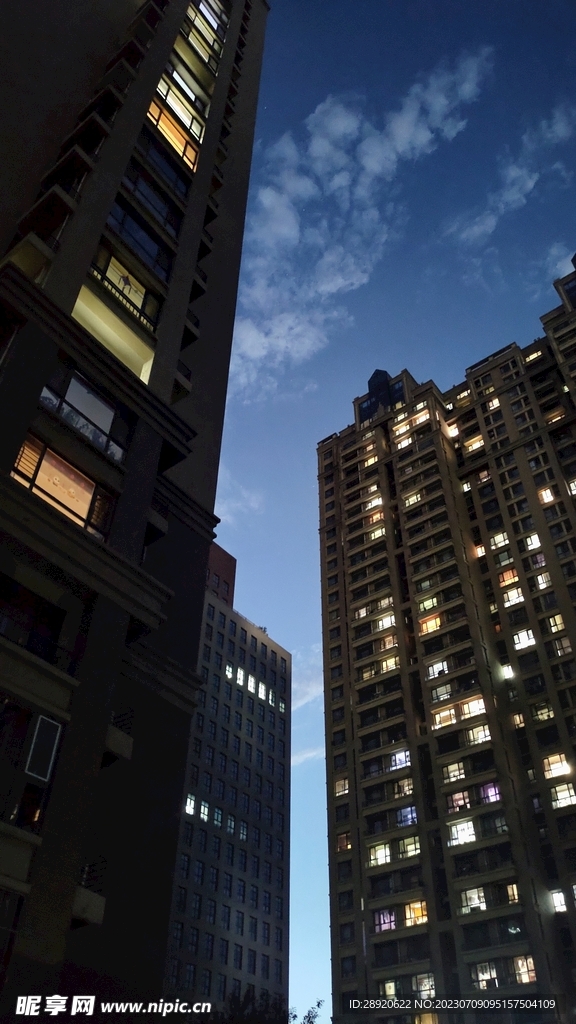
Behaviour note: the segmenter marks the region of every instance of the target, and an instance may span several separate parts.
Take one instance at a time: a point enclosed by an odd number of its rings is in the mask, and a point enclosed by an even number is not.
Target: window
[[[551,788],[552,807],[555,809],[576,804],[576,794],[572,783],[564,783]]]
[[[448,663],[445,661],[440,661],[428,666],[427,667],[427,678],[435,678],[448,672]]]
[[[200,820],[207,822],[209,819],[209,805],[207,801],[202,801],[200,807]]]
[[[369,866],[371,867],[387,863],[389,863],[391,859],[391,853],[390,844],[386,843],[382,843],[369,847]]]
[[[463,762],[456,762],[443,767],[442,771],[444,783],[458,780],[465,778],[465,772]]]
[[[546,504],[555,500],[555,496],[553,490],[550,488],[544,488],[538,491],[538,497],[541,504]]]
[[[408,927],[427,923],[427,906],[426,901],[415,901],[404,905],[405,922],[405,926]]]
[[[555,914],[556,913],[563,912],[567,911],[566,899],[564,894],[562,890],[551,891],[551,895]]]
[[[446,800],[448,813],[456,813],[464,809],[470,809],[470,797],[468,791],[460,791],[447,795]]]
[[[482,990],[489,988],[498,987],[498,976],[495,962],[485,962],[478,964],[471,964],[470,969],[472,981],[474,988]]]
[[[349,790],[349,780],[346,778],[335,781],[335,796],[337,797],[348,794]]]
[[[433,999],[435,996],[435,990],[434,975],[431,973],[424,973],[412,977],[412,990],[424,999]]]
[[[490,782],[480,786],[479,793],[481,803],[488,803],[497,802],[502,799],[499,787],[496,782]]]
[[[535,645],[536,643],[534,636],[533,630],[529,629],[521,631],[513,636],[514,649],[519,650]]]
[[[463,719],[471,717],[485,712],[485,706],[483,698],[479,698],[463,703],[460,707],[460,717]]]
[[[548,618],[548,622],[549,628],[552,633],[561,631],[565,628],[563,618],[561,614],[556,615]]]
[[[337,852],[341,852],[349,850],[352,848],[351,837],[351,832],[341,833],[342,834],[337,835],[336,848]]]
[[[460,894],[461,904],[460,913],[467,914],[477,911],[487,910],[487,905],[483,886],[463,891]]]
[[[21,448],[11,474],[12,478],[30,490],[37,496],[87,531],[102,539],[109,528],[113,509],[113,497],[34,437],[29,434]]]
[[[449,845],[453,846],[465,844],[476,840],[474,824],[473,820],[468,820],[449,825],[449,830],[450,834]]]
[[[558,753],[547,756],[543,760],[543,768],[544,774],[547,779],[569,774],[571,774],[571,769],[567,762],[564,753]]]
[[[506,546],[509,542],[508,536],[506,532],[501,532],[496,534],[490,538],[490,547],[492,551],[496,550],[501,547]]]
[[[513,966],[516,982],[519,984],[535,983],[537,979],[532,956],[519,956],[513,958]]]
[[[570,639],[566,637],[554,640],[554,652],[557,657],[560,657],[564,655],[572,653],[572,647]]]
[[[521,588],[513,588],[503,593],[504,607],[508,608],[514,605],[524,602],[524,597]]]
[[[396,912],[393,908],[389,909],[378,910],[374,912],[374,924],[375,932],[378,933],[390,930],[394,930],[396,927]]]
[[[432,616],[420,621],[420,634],[423,635],[434,631],[440,628],[442,624],[441,616],[438,615]]]
[[[533,533],[525,538],[525,544],[527,550],[533,550],[539,547],[541,542],[537,533]]]
[[[397,853],[398,859],[407,859],[420,853],[420,840],[418,836],[413,836],[398,841]]]
[[[488,724],[484,724],[465,731],[465,737],[467,745],[476,745],[490,740],[491,736]]]
[[[434,730],[456,723],[456,712],[454,707],[445,709],[434,714],[432,727]]]

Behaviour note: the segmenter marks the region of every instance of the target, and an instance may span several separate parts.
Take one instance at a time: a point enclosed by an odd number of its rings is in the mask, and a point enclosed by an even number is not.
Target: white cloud
[[[296,752],[292,755],[291,762],[291,766],[296,767],[309,760],[324,759],[325,757],[325,746],[319,746],[314,748],[310,748]]]
[[[236,525],[238,518],[246,514],[260,514],[263,510],[263,497],[259,492],[250,490],[236,481],[226,466],[221,464],[219,473],[217,498],[215,512],[222,522],[232,526]]]
[[[322,648],[320,644],[316,644],[305,650],[297,650],[293,652],[292,663],[292,707],[294,711],[323,696]]]
[[[565,178],[566,171],[561,163],[546,165],[547,150],[551,147],[568,141],[573,135],[576,128],[576,107],[561,105],[554,110],[549,120],[544,119],[535,128],[525,132],[522,138],[519,154],[516,158],[508,157],[500,162],[500,187],[488,194],[484,209],[480,213],[469,212],[455,219],[446,229],[446,234],[455,237],[457,241],[467,247],[480,245],[488,240],[496,229],[502,217],[525,206],[544,173],[552,171]]]
[[[419,160],[462,131],[467,124],[461,109],[477,99],[491,63],[491,52],[486,47],[471,55],[462,55],[453,68],[436,68],[427,79],[413,84],[397,108],[384,116],[381,129],[368,120],[357,97],[328,97],[308,116],[298,137],[288,132],[265,152],[262,179],[249,214],[231,370],[231,391],[247,399],[273,393],[283,369],[303,363],[326,345],[333,330],[350,319],[338,299],[368,282],[399,214],[386,190],[404,162]]]
[[[574,268],[572,263],[573,249],[569,249],[564,243],[556,242],[551,244],[543,260],[543,267],[548,280],[555,280],[573,272]]]

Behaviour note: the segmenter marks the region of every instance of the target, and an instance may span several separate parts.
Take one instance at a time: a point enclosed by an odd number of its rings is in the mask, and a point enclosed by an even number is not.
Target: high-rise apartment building
[[[562,303],[541,319],[546,335],[522,349],[513,343],[466,370],[465,382],[443,393],[430,381],[420,385],[406,370],[393,378],[378,369],[369,381],[369,393],[354,401],[354,424],[320,442],[319,453],[334,1015],[342,1020],[353,997],[461,994],[566,994],[568,1014],[576,1002],[576,654],[576,273],[555,283]],[[396,1024],[416,1018],[393,1008],[386,1012]]]
[[[4,13],[2,40],[0,211],[0,649],[2,716],[0,791],[1,959],[9,993],[80,991],[158,999],[164,982],[191,717],[196,706],[198,650],[216,482],[267,3],[263,0],[121,0],[32,2]]]
[[[220,1005],[230,996],[287,1007],[288,991],[290,752],[291,664],[290,654],[269,637],[266,631],[232,609],[236,560],[214,544],[210,552],[198,672],[205,684],[193,722],[188,765],[188,782],[174,884],[170,955],[167,968],[167,991],[185,1000],[193,995]],[[224,597],[217,592],[228,583]]]

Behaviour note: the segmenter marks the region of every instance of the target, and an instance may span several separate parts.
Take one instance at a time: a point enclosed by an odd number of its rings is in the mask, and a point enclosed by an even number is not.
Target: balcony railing
[[[151,317],[146,314],[133,302],[105,275],[107,273],[93,263],[90,268],[90,274],[97,279],[106,289],[112,293],[115,299],[128,309],[130,313],[148,329],[154,331],[156,327],[158,317]]]
[[[59,645],[52,639],[42,633],[37,629],[21,624],[10,609],[2,608],[0,612],[0,636],[26,650],[69,675],[75,675],[78,655]]]
[[[92,421],[81,412],[50,389],[44,387],[40,397],[40,403],[48,410],[70,425],[73,429],[86,438],[96,447],[113,461],[118,464],[122,463],[125,457],[125,450],[114,441]]]

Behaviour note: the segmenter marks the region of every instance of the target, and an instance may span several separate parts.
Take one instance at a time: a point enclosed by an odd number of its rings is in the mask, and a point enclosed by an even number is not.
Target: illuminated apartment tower
[[[0,943],[9,992],[90,992],[159,998],[165,973],[174,871],[184,797],[187,749],[198,684],[197,661],[208,553],[216,520],[213,510],[267,4],[262,0],[116,0],[40,3],[34,0],[4,17],[0,189],[0,419],[0,656],[3,729],[0,774],[0,845],[3,918]]]
[[[166,971],[170,997],[212,999],[219,1005],[231,995],[288,1007],[289,848],[291,656],[265,632],[233,609],[236,560],[216,544],[212,545],[207,576],[202,638],[198,669],[206,688],[198,694],[200,707],[193,721],[188,768],[188,783],[174,888],[170,955]]]
[[[408,995],[566,993],[570,1014],[576,1001],[576,753],[576,507],[576,277],[574,273],[555,284],[563,304],[542,318],[546,336],[522,349],[513,343],[468,369],[465,382],[443,394],[432,382],[418,384],[406,370],[394,378],[377,369],[369,383],[369,393],[354,401],[354,424],[320,442],[319,452],[334,1014],[341,1021],[353,996]],[[416,1018],[390,1009],[395,1024]]]

